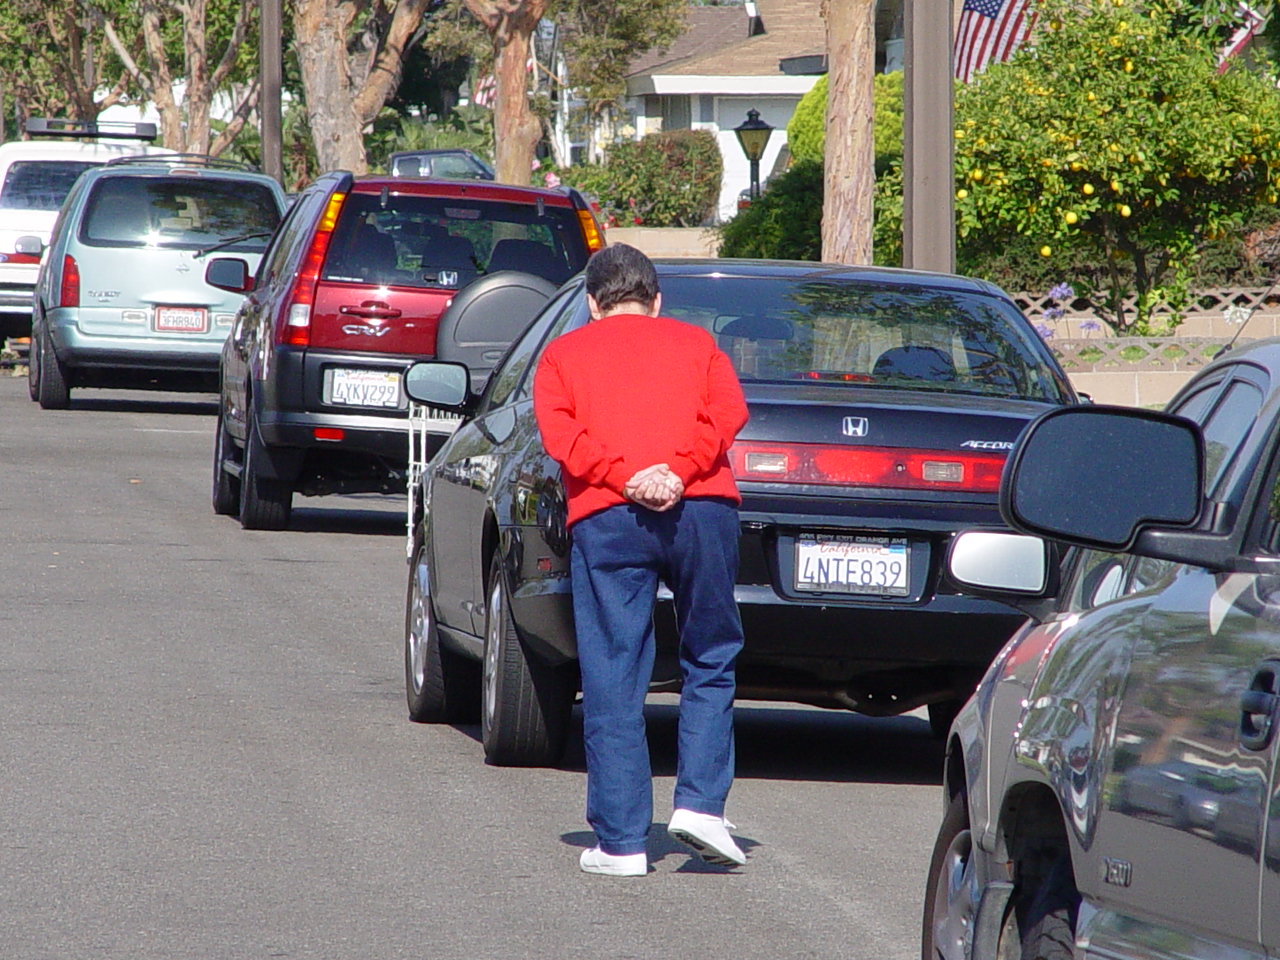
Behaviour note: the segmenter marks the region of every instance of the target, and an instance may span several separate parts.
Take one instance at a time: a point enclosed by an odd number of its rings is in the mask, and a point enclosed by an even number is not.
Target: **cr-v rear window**
[[[197,249],[238,237],[256,236],[225,248],[230,251],[261,252],[281,217],[274,197],[268,186],[249,181],[181,176],[148,177],[119,176],[102,178],[93,189],[79,232],[80,240],[88,245],[111,247],[136,247],[153,246],[183,249]]]
[[[433,198],[420,196],[351,194],[344,203],[321,276],[323,280],[383,284],[424,288],[459,288],[481,275],[503,270],[521,270],[560,284],[585,266],[588,255],[577,213],[569,208],[474,199]]]
[[[0,189],[0,209],[19,210],[57,211],[67,196],[78,177],[86,170],[101,165],[93,162],[33,160],[29,161],[15,161],[9,166]]]

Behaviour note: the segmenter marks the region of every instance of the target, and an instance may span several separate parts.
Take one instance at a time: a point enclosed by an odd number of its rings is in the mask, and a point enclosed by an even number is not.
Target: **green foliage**
[[[1234,230],[1261,205],[1274,205],[1280,181],[1280,93],[1264,78],[1236,65],[1219,75],[1212,46],[1178,28],[1169,7],[1156,2],[1136,7],[1123,0],[1094,0],[1086,8],[1069,0],[1044,0],[1036,46],[1023,48],[1008,63],[994,66],[956,94],[957,226],[966,257],[972,260],[1008,249],[1011,233],[1026,239],[1046,261],[1063,252],[1098,264],[1092,275],[1066,277],[1093,300],[1117,331],[1149,332],[1152,310],[1163,300],[1176,308],[1185,302],[1203,241]],[[1136,316],[1125,313],[1121,300],[1132,291],[1138,295]]]
[[[642,140],[618,142],[607,149],[604,163],[600,165],[579,165],[560,172],[561,181],[590,193],[600,202],[608,218],[623,225],[672,226],[697,226],[713,216],[721,187],[722,161],[714,135],[704,130],[677,130],[647,135]]]
[[[876,75],[874,79],[874,105],[873,132],[877,174],[885,173],[895,162],[901,162],[903,147],[902,131],[903,121],[903,72],[896,72]],[[787,127],[788,146],[794,158],[823,162],[825,147],[825,119],[828,91],[828,78],[824,75],[799,102]]]
[[[444,149],[466,149],[488,160],[492,160],[493,136],[493,112],[486,108],[473,105],[463,105],[453,108],[447,119],[440,121],[423,121],[416,118],[400,116],[388,109],[375,121],[373,133],[366,136],[366,145],[371,169],[385,169],[390,153],[407,150]]]
[[[823,166],[810,159],[796,161],[787,171],[773,178],[767,191],[747,208],[722,226],[720,255],[728,257],[756,257],[798,260],[821,260],[821,220],[823,197]]]

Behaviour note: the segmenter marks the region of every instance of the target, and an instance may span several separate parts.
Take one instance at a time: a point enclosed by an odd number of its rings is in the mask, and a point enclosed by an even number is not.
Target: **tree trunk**
[[[822,258],[829,263],[871,264],[872,260],[874,173],[873,107],[874,103],[874,28],[875,0],[824,0],[823,10],[827,31],[827,57],[830,66],[826,123]]]
[[[535,149],[542,132],[542,123],[529,107],[527,66],[532,33],[546,9],[547,0],[464,0],[464,5],[486,27],[494,48],[496,89],[495,112],[495,161],[497,180],[527,186],[534,162]]]
[[[361,122],[355,110],[347,48],[348,39],[355,9],[353,4],[336,4],[323,0],[307,0],[297,3],[294,16],[295,46],[304,90],[308,116],[320,171],[344,169],[360,175],[368,171]]]

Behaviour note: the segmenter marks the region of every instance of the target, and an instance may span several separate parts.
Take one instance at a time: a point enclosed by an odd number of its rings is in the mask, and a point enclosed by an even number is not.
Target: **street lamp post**
[[[758,110],[749,109],[746,121],[734,128],[737,139],[750,164],[750,187],[752,200],[758,199],[760,192],[759,164],[774,128],[760,119]]]

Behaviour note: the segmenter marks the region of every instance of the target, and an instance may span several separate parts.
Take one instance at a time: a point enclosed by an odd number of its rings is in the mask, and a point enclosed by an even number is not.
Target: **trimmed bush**
[[[697,226],[713,218],[721,186],[723,163],[714,135],[705,130],[676,130],[649,135],[638,141],[623,141],[608,147],[604,164],[575,166],[559,172],[560,180],[592,194],[601,204],[610,220],[620,225],[673,226]]]
[[[823,201],[823,168],[821,163],[806,160],[798,161],[788,170],[772,179],[768,191],[720,228],[722,241],[720,255],[727,257],[757,257],[815,261],[821,259],[821,220]]]

